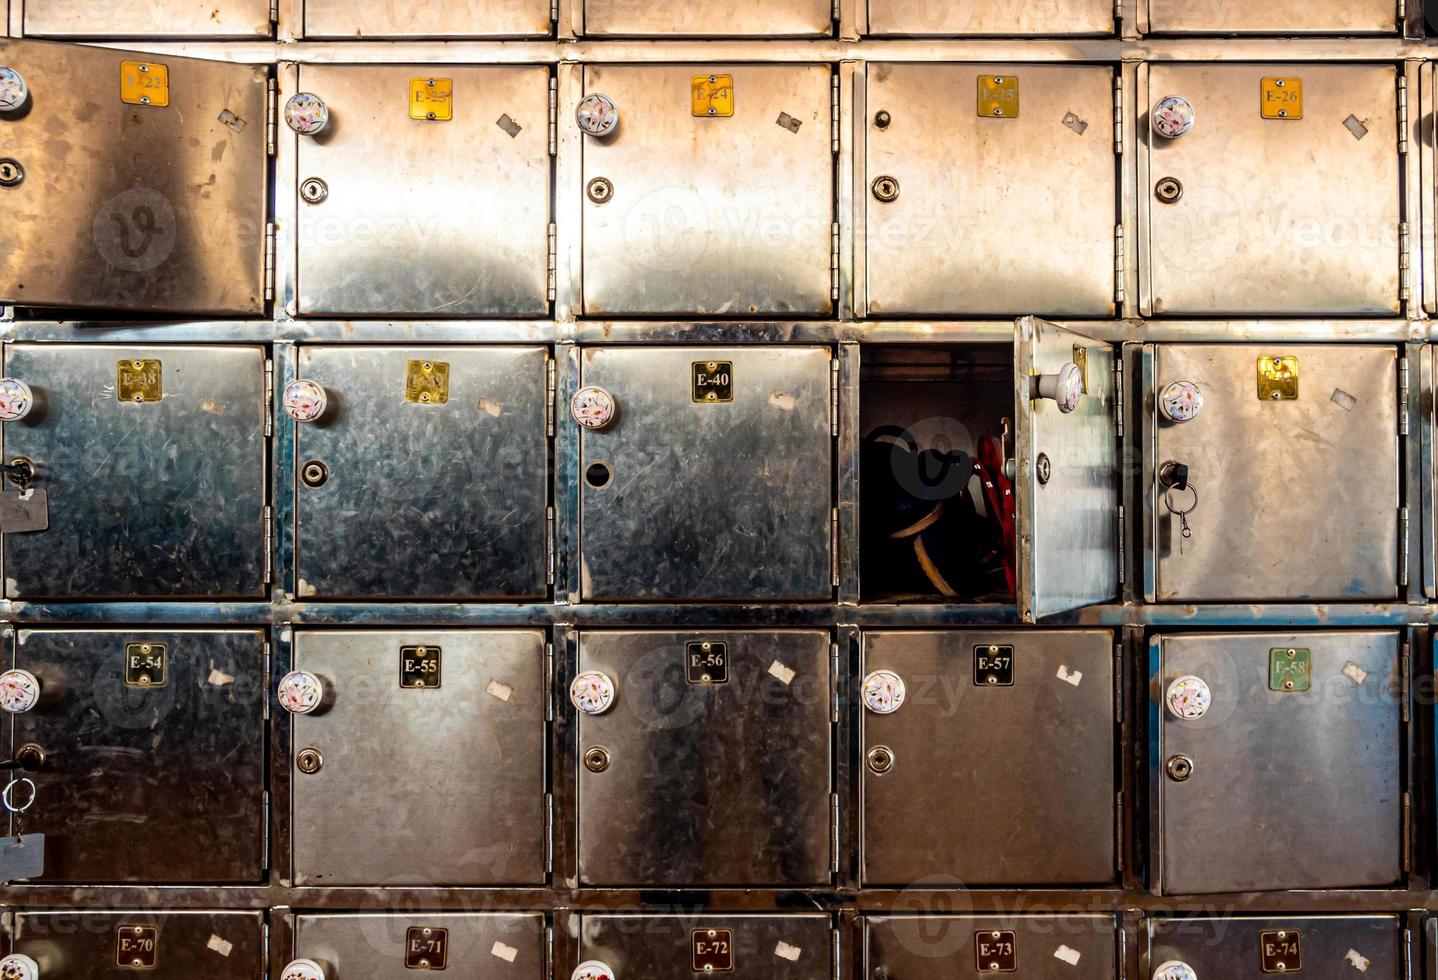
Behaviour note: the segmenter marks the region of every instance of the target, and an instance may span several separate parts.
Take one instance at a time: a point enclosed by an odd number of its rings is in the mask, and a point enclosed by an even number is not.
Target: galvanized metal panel
[[[1155,417],[1153,507],[1158,599],[1164,601],[1340,600],[1389,599],[1397,596],[1398,444],[1396,351],[1392,347],[1279,345],[1159,345],[1155,351],[1156,393],[1179,379],[1195,383],[1205,397],[1199,416],[1182,424]],[[1180,521],[1167,511],[1156,475],[1168,460],[1187,464],[1200,500],[1188,517],[1192,537],[1182,538]],[[1300,396],[1295,400],[1263,400],[1258,393],[1258,357],[1296,356]],[[1178,494],[1175,506],[1187,506],[1189,494]]]
[[[1271,34],[1286,35],[1309,34],[1395,34],[1400,26],[1399,5],[1392,0],[1268,0],[1262,3],[1220,3],[1207,0],[1145,0],[1148,32],[1158,34]]]
[[[1081,65],[877,64],[868,66],[867,117],[864,124],[867,187],[864,192],[869,314],[1027,314],[1112,315],[1115,309],[1114,246],[1118,191],[1114,149],[1113,73],[1110,67]],[[994,118],[973,110],[980,78],[1018,79],[1018,117]],[[880,201],[873,184],[883,176],[898,181],[898,198]]]
[[[266,111],[267,69],[260,67],[14,39],[0,41],[0,63],[21,72],[29,86],[29,110],[0,116],[0,143],[26,174],[19,185],[0,189],[6,220],[0,224],[0,301],[26,306],[99,307],[124,311],[256,315],[264,312],[264,239],[267,192]],[[123,104],[119,87],[122,61],[154,61],[169,68],[169,106]]]
[[[9,598],[257,597],[263,594],[265,476],[266,470],[264,350],[253,347],[114,346],[106,344],[16,344],[5,346],[5,374],[25,380],[35,392],[37,405],[27,419],[3,426],[5,461],[28,457],[38,471],[34,486],[48,491],[49,530],[4,535],[6,594]],[[134,359],[159,359],[163,398],[145,403],[121,402],[117,396],[117,364]]]
[[[953,916],[949,915],[905,916],[863,916],[865,974],[871,977],[913,978],[944,976],[960,977],[993,972],[1019,980],[1072,980],[1076,976],[1098,980],[1122,976],[1114,917],[1108,916],[1064,914],[1056,915]],[[1015,969],[998,971],[979,966],[977,942],[1011,942]]]
[[[1392,66],[1347,64],[1257,65],[1155,63],[1148,68],[1148,85],[1140,103],[1149,107],[1170,94],[1184,97],[1193,105],[1197,120],[1187,135],[1169,141],[1152,133],[1145,116],[1140,131],[1152,186],[1138,188],[1148,199],[1148,289],[1155,314],[1344,313],[1399,313],[1399,182],[1396,72]],[[1261,117],[1261,80],[1266,77],[1300,78],[1303,89],[1302,118],[1266,119]],[[1156,187],[1170,177],[1182,183],[1182,196],[1172,204],[1159,200]]]
[[[1021,4],[998,0],[867,0],[870,35],[1022,35],[1037,34],[1060,35],[1105,35],[1114,33],[1114,3],[1110,0],[1026,0]]]
[[[21,817],[23,832],[45,834],[45,872],[36,883],[235,883],[260,881],[265,847],[265,636],[253,630],[34,630],[19,628],[13,665],[37,676],[43,697],[35,709],[9,717],[15,745],[35,744],[45,753],[42,767],[28,776],[36,783],[36,804]],[[145,687],[127,682],[127,661],[132,644],[164,644],[164,683]]]
[[[370,980],[412,980],[416,973],[437,972],[437,968],[406,967],[406,954],[412,929],[422,931],[415,938],[430,944],[441,944],[444,950],[444,970],[462,977],[488,977],[500,974],[520,980],[538,980],[546,976],[545,919],[541,913],[394,913],[382,914],[302,914],[295,918],[294,955],[321,963],[339,977],[361,976]],[[424,937],[424,928],[432,931]]]
[[[318,748],[324,765],[311,775],[292,769],[294,869],[296,885],[380,885],[413,887],[543,883],[546,874],[544,635],[537,631],[418,630],[414,631],[300,631],[295,634],[295,667],[318,674],[332,695],[325,711],[293,717],[293,749]],[[425,689],[400,688],[400,649],[407,644],[441,647],[441,683]]]
[[[264,912],[258,911],[180,911],[84,909],[59,911],[16,911],[12,951],[36,960],[42,977],[62,977],[77,980],[113,980],[140,975],[150,980],[187,980],[199,976],[221,980],[251,980],[266,973]],[[138,928],[154,929],[154,966],[143,971],[116,966],[121,931]],[[220,954],[216,941],[227,953]]]
[[[420,0],[399,4],[386,0],[305,0],[303,17],[305,37],[315,39],[388,38],[545,37],[552,32],[550,0],[467,0],[462,4],[446,0]]]
[[[615,708],[603,715],[579,717],[579,758],[596,746],[608,751],[609,767],[600,773],[579,767],[579,875],[584,884],[684,887],[824,885],[831,877],[831,779],[832,749],[830,640],[822,631],[594,632],[581,635],[578,671],[601,671],[615,681],[618,690]],[[722,683],[689,683],[685,668],[689,642],[725,643],[728,679]]]
[[[584,0],[584,33],[589,36],[722,37],[811,37],[831,34],[833,25],[833,5],[831,0],[761,0],[737,7],[721,0]]]
[[[608,95],[619,108],[619,130],[607,138],[583,137],[583,180],[587,188],[598,177],[610,182],[613,192],[599,204],[587,196],[583,204],[583,295],[586,314],[821,315],[831,313],[831,231],[835,213],[831,70],[826,65],[585,65],[583,90]],[[734,114],[728,117],[695,117],[691,101],[692,78],[724,73],[733,76]]]
[[[1114,352],[1109,345],[1036,319],[1027,318],[1018,324],[1015,361],[1018,462],[1016,476],[1019,602],[1022,619],[1028,621],[1115,598],[1118,586],[1120,488],[1118,478]],[[1068,364],[1082,362],[1084,393],[1077,409],[1065,415],[1054,400],[1035,397],[1033,378],[1056,374]]]
[[[1347,977],[1355,974],[1377,980],[1392,980],[1410,975],[1404,966],[1408,958],[1396,915],[1356,916],[1297,915],[1285,918],[1209,917],[1148,919],[1149,960],[1153,968],[1168,962],[1184,962],[1201,978],[1222,978],[1226,980],[1267,980],[1277,972],[1262,970],[1264,933],[1284,932],[1297,935],[1301,967],[1290,972],[1327,978]]]
[[[246,39],[271,36],[272,28],[269,0],[213,0],[176,3],[169,0],[107,0],[103,4],[85,0],[24,0],[24,34],[28,36],[115,38],[227,38]]]
[[[732,980],[831,980],[835,952],[830,917],[820,914],[712,914],[650,915],[588,914],[580,915],[579,960],[597,960],[608,965],[619,978],[633,977],[648,980],[692,980],[695,974],[692,951],[695,934],[703,936],[711,929],[727,931],[731,937],[733,970],[724,974]]]
[[[581,384],[606,388],[616,399],[615,421],[605,429],[581,431],[581,572],[583,597],[625,600],[660,598],[826,598],[832,595],[831,546],[832,438],[830,434],[830,352],[824,348],[773,347],[587,348],[581,354]],[[713,360],[732,364],[733,401],[717,403],[693,401],[692,365]],[[608,482],[595,486],[589,471],[600,464],[608,468]]]
[[[910,699],[891,716],[862,712],[861,759],[880,746],[888,749],[893,769],[878,775],[867,763],[862,771],[862,878],[865,886],[1030,886],[1113,882],[1116,875],[1114,669],[1113,635],[1103,631],[969,631],[865,632],[861,678],[877,670],[891,670],[904,679]],[[981,684],[976,673],[975,652],[995,645],[1012,648],[1012,686]],[[942,821],[915,820],[916,814],[945,814]],[[954,828],[990,828],[988,833],[956,832]]]
[[[1244,633],[1173,635],[1161,637],[1162,668],[1155,696],[1161,698],[1175,679],[1190,675],[1203,679],[1212,693],[1212,707],[1198,720],[1178,720],[1164,710],[1158,746],[1160,768],[1177,755],[1192,760],[1192,775],[1181,783],[1164,774],[1158,787],[1163,893],[1182,894],[1392,886],[1401,880],[1403,785],[1397,635],[1391,632],[1334,632],[1320,633]],[[1311,650],[1311,691],[1270,691],[1270,651],[1292,647]]]
[[[324,99],[331,113],[329,126],[316,137],[298,136],[297,179],[322,179],[329,193],[321,203],[298,202],[298,306],[304,314],[460,316],[538,316],[548,312],[548,227],[550,219],[549,72],[542,66],[362,66],[301,65],[298,86]],[[446,121],[415,120],[410,117],[410,80],[443,77],[453,81],[453,119]]]
[[[547,351],[536,347],[304,347],[299,352],[299,375],[322,385],[335,406],[319,423],[297,426],[297,587],[299,595],[450,598],[500,597],[531,598],[545,594],[547,559]],[[448,364],[448,400],[442,405],[406,401],[407,365],[412,361]],[[319,487],[306,484],[302,471],[309,462],[321,462],[329,475]]]

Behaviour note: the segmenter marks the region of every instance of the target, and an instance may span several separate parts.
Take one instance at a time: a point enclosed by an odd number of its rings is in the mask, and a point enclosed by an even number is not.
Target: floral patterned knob
[[[1212,697],[1210,689],[1206,682],[1197,676],[1186,675],[1172,682],[1167,691],[1166,702],[1169,712],[1176,718],[1182,720],[1196,720],[1202,718],[1211,707]]]
[[[1190,131],[1195,121],[1195,111],[1193,105],[1184,97],[1171,95],[1160,99],[1153,109],[1151,115],[1152,128],[1157,134],[1168,139],[1177,139]]]
[[[615,683],[607,674],[597,671],[588,671],[577,674],[570,688],[570,700],[580,712],[590,715],[600,715],[610,710],[616,698],[617,690]]]
[[[40,686],[38,679],[31,672],[21,669],[11,669],[0,673],[0,709],[8,713],[17,714],[31,710],[39,700]]]
[[[22,954],[10,954],[0,959],[0,980],[40,980],[40,971],[37,962],[29,956]]]
[[[862,696],[865,707],[871,712],[882,715],[892,714],[901,708],[906,699],[906,685],[902,678],[895,672],[888,670],[878,670],[870,673],[864,678],[862,686]]]
[[[1171,421],[1180,423],[1190,421],[1199,415],[1204,405],[1204,396],[1198,386],[1192,382],[1183,380],[1170,383],[1161,392],[1159,400],[1159,408],[1164,417]]]
[[[1169,961],[1160,965],[1153,974],[1153,980],[1197,980],[1197,973],[1187,964],[1180,961]]]
[[[601,93],[590,93],[581,100],[576,110],[576,120],[579,127],[586,134],[597,137],[609,136],[619,125],[619,112],[613,100]]]
[[[7,66],[0,66],[0,113],[6,113],[18,111],[26,104],[29,95],[27,82],[19,72]]]
[[[320,678],[312,672],[301,670],[295,670],[284,675],[279,683],[277,694],[279,702],[284,709],[293,714],[307,714],[313,712],[322,702],[324,695],[324,685]]]
[[[1055,374],[1039,376],[1037,385],[1039,397],[1054,400],[1060,412],[1066,414],[1073,412],[1080,404],[1083,393],[1083,371],[1074,362],[1068,362]]]
[[[571,399],[571,413],[577,424],[590,429],[602,429],[612,421],[616,410],[616,404],[612,395],[604,389],[596,386],[588,386],[577,391]]]
[[[0,378],[0,422],[20,421],[29,415],[34,406],[34,399],[32,391],[26,383],[17,378]]]
[[[325,129],[329,121],[329,111],[325,102],[319,97],[311,93],[301,92],[290,97],[284,108],[284,116],[287,124],[296,134],[312,136],[316,135]]]
[[[327,395],[325,389],[315,382],[307,379],[298,379],[286,384],[283,401],[286,414],[294,421],[302,423],[315,421],[324,415],[327,408]]]
[[[308,959],[295,959],[285,966],[281,975],[282,980],[325,980],[326,975],[322,966],[314,960]]]
[[[616,976],[611,967],[601,961],[591,960],[579,964],[571,975],[571,980],[615,980]]]

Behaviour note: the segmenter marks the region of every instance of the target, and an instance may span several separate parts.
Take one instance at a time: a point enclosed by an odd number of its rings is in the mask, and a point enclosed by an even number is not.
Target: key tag
[[[49,528],[48,495],[44,488],[28,487],[24,489],[0,491],[0,533],[6,534],[45,531]]]
[[[1166,509],[1180,521],[1180,556],[1183,552],[1183,541],[1191,538],[1193,533],[1187,517],[1198,505],[1198,493],[1192,482],[1188,481],[1185,491],[1192,496],[1186,507],[1181,507],[1175,503],[1175,493],[1184,493],[1176,486],[1171,486],[1166,489],[1163,496],[1163,502]]]
[[[6,882],[39,878],[43,876],[45,834],[29,834],[10,837],[0,837],[0,882]]]

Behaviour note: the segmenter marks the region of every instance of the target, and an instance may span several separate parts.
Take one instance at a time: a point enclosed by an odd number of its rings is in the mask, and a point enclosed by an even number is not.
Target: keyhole
[[[597,462],[589,465],[585,474],[585,479],[589,486],[596,489],[602,489],[608,486],[612,480],[612,471],[607,463]]]

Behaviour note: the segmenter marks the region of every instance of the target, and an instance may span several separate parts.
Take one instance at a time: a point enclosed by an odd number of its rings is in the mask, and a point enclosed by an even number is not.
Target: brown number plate
[[[1291,973],[1300,971],[1302,963],[1300,934],[1295,931],[1264,932],[1261,936],[1261,968],[1264,973]]]
[[[1011,931],[982,931],[975,934],[977,969],[979,973],[1004,973],[1017,971],[1015,933]]]
[[[405,944],[405,969],[422,970],[445,970],[447,963],[447,929],[430,927],[411,927],[407,929]]]
[[[726,929],[700,929],[692,931],[691,938],[693,972],[697,973],[710,972],[728,972],[734,970],[734,961],[731,931]]]
[[[400,687],[411,689],[438,689],[441,685],[442,648],[435,646],[426,646],[414,645],[401,647],[400,656]]]
[[[167,645],[160,643],[137,642],[125,644],[125,682],[127,686],[144,687],[153,687],[164,686],[167,681]]]
[[[152,926],[134,926],[122,925],[116,931],[116,966],[127,969],[153,969],[157,964],[157,928]]]

